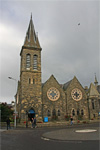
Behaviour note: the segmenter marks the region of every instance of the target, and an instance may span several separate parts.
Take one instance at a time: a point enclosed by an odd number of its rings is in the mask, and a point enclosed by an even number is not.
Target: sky
[[[39,41],[42,48],[41,56],[42,60],[42,83],[49,79],[49,77],[53,74],[59,83],[62,84],[67,82],[72,79],[75,75],[83,87],[87,86],[89,87],[91,82],[94,82],[95,74],[96,74],[99,83],[100,85],[100,61],[99,38],[100,33],[99,26],[99,1],[91,0],[84,1],[80,0],[76,1],[77,0],[70,1],[66,0],[62,1],[54,0],[41,1],[21,0],[12,0],[14,1],[6,0],[0,0],[0,102],[5,102],[10,103],[14,100],[14,96],[16,92],[17,88],[17,83],[20,78],[20,52],[24,42],[30,19],[32,12],[32,17],[35,29],[38,34]],[[15,80],[8,79],[9,76],[15,79]]]

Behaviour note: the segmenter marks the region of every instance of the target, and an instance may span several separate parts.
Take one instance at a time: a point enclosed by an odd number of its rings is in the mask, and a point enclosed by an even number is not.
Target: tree
[[[8,105],[6,104],[8,103],[2,103],[0,104],[1,116],[1,122],[5,122],[9,116],[9,118],[13,118],[13,113],[15,112],[11,109],[12,107]]]

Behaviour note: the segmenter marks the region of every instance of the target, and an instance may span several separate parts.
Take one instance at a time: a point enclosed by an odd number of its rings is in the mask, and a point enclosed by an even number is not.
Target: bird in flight
[[[80,25],[80,23],[77,24]]]

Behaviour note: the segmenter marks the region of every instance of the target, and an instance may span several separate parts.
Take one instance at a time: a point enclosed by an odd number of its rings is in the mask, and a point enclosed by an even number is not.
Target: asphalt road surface
[[[33,129],[29,128],[17,128],[16,130],[12,129],[7,131],[7,130],[0,133],[1,137],[0,143],[1,145],[1,150],[100,150],[99,144],[100,146],[99,135],[99,124],[95,123],[96,124],[82,125],[76,125],[65,127],[46,127]],[[85,129],[95,129],[96,131],[97,132],[85,133],[77,133],[74,131],[78,130],[82,130]]]

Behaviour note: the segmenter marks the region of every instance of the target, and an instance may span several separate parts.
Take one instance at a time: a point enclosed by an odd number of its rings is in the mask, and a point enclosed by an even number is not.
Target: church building
[[[81,84],[78,80],[76,76],[74,76],[72,80],[69,81],[64,84],[60,84],[53,75],[50,76],[48,80],[44,83],[42,83],[41,78],[41,55],[42,49],[40,45],[38,37],[35,31],[32,19],[32,15],[31,17],[23,46],[22,46],[20,54],[21,59],[20,66],[20,81],[18,81],[18,85],[16,97],[16,100],[18,115],[22,122],[23,121],[27,119],[30,120],[36,116],[37,122],[43,121],[45,117],[48,117],[48,121],[58,120],[59,121],[65,120],[69,118],[71,115],[76,120],[81,119],[86,120],[94,118],[98,118],[100,93],[98,91],[96,86],[98,86],[96,80],[96,85],[95,85],[91,83],[90,88],[84,89]]]

